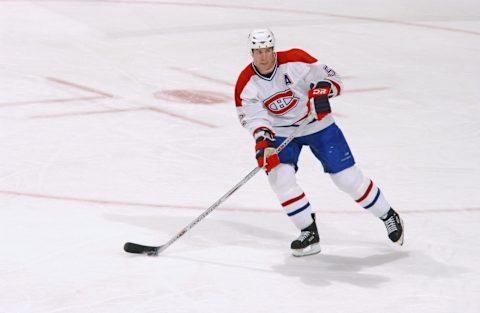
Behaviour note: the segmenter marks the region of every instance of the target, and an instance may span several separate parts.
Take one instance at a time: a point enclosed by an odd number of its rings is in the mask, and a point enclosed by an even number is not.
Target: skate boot
[[[388,236],[392,242],[399,244],[400,246],[403,245],[404,234],[403,227],[403,221],[397,213],[397,212],[390,208],[391,209],[387,212],[386,216],[382,217],[381,219],[384,223],[387,230]]]
[[[319,253],[321,250],[319,243],[320,240],[315,220],[315,215],[316,214],[312,213],[313,223],[309,226],[302,230],[300,236],[295,240],[291,244],[292,254],[297,257],[305,256]]]

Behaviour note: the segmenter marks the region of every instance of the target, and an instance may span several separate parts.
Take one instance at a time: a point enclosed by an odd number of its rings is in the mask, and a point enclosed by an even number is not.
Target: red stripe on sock
[[[370,182],[370,183],[365,193],[362,197],[357,200],[355,200],[357,203],[363,201],[369,194],[373,186],[373,183],[371,179]]]
[[[293,198],[281,204],[284,207],[297,201],[305,197],[305,195],[303,192],[300,196]]]

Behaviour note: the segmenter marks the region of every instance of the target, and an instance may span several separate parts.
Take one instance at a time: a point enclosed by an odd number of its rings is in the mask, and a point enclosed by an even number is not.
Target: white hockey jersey
[[[333,96],[339,95],[342,90],[342,82],[340,77],[329,67],[321,63],[304,51],[299,49],[294,49],[277,53],[274,71],[270,77],[262,76],[251,63],[240,74],[235,87],[235,102],[238,116],[242,125],[253,135],[256,130],[262,127],[266,127],[272,130],[277,136],[286,137],[290,135],[302,119],[306,118],[308,111],[308,91],[311,83],[315,84],[322,80],[329,80],[332,84]],[[333,117],[329,114],[321,120],[310,123],[298,136],[305,136],[319,131],[334,123]]]

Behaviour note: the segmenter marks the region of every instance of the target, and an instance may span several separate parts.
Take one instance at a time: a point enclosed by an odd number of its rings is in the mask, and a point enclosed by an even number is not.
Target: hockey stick
[[[260,171],[263,168],[256,167],[239,182],[205,211],[162,246],[151,246],[128,242],[124,246],[124,251],[131,253],[141,254],[145,254],[149,256],[156,256],[163,251],[181,237],[209,214],[241,187]],[[277,147],[276,152],[278,153],[284,149],[306,125],[311,121],[310,116],[307,116],[292,134],[288,137]]]

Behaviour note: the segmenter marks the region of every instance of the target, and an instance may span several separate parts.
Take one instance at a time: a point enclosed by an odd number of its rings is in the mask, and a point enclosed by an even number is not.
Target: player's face
[[[270,73],[273,69],[275,64],[276,55],[272,47],[268,48],[253,49],[253,60],[255,65],[261,74],[266,74]]]

